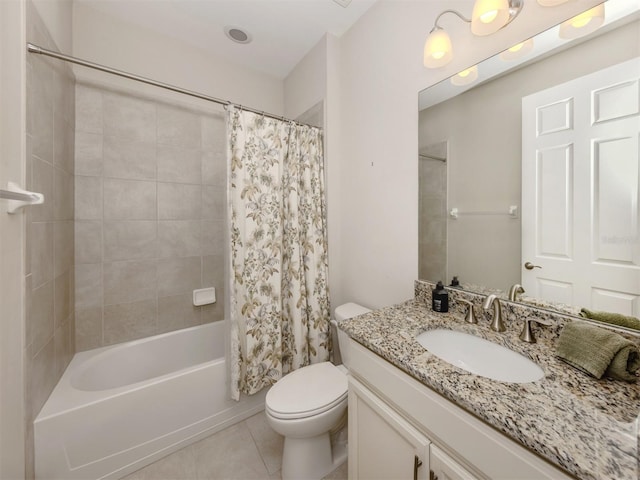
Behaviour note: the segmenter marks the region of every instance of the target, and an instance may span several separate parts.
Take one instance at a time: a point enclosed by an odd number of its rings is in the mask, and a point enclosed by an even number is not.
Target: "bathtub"
[[[75,355],[34,423],[36,479],[84,479],[119,478],[187,445],[263,410],[265,393],[242,397],[240,402],[231,401],[227,395],[224,350],[225,322],[216,322],[130,342],[79,353]]]

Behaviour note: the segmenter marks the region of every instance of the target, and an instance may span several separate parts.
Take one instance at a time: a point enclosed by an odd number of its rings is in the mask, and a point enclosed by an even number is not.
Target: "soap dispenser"
[[[460,288],[460,284],[457,276],[453,276],[450,286],[451,287],[456,288]]]
[[[448,312],[448,293],[444,287],[442,282],[440,281],[436,284],[436,288],[432,290],[432,310],[438,312],[443,313]]]

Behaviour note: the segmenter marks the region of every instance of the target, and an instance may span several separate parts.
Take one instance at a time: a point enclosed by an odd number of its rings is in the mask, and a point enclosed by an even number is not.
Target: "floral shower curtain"
[[[312,363],[328,360],[330,347],[327,246],[324,189],[322,134],[320,129],[266,117],[230,106],[228,110],[228,166],[229,170],[230,248],[231,396],[237,400],[240,393],[252,394],[272,384],[289,372]]]

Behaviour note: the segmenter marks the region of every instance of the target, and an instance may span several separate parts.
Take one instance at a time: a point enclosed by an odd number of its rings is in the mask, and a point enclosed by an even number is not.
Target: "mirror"
[[[419,278],[435,282],[441,280],[448,285],[456,275],[465,289],[481,293],[507,291],[512,284],[527,285],[522,300],[577,315],[581,307],[611,311],[640,317],[640,220],[638,216],[638,164],[639,84],[629,85],[626,97],[605,88],[613,106],[602,106],[602,124],[616,124],[607,120],[606,108],[622,108],[636,129],[634,146],[591,138],[581,141],[591,149],[584,152],[567,136],[551,146],[535,144],[542,128],[560,136],[564,130],[578,130],[570,113],[581,119],[579,100],[563,101],[571,95],[547,102],[545,107],[523,107],[523,98],[533,98],[537,92],[546,92],[640,56],[640,5],[624,0],[609,0],[605,5],[605,24],[590,35],[570,41],[559,39],[558,26],[533,38],[533,49],[518,60],[506,61],[499,54],[477,65],[478,78],[470,84],[448,79],[419,93]],[[625,274],[604,272],[600,283],[583,289],[565,278],[554,278],[555,272],[565,272],[581,250],[589,257],[590,269],[576,271],[576,278],[599,277],[602,265],[621,266]],[[573,176],[580,158],[592,156],[591,175],[600,175],[596,187]],[[588,228],[578,224],[584,211],[594,212]],[[531,271],[523,266],[528,260],[533,264]],[[616,138],[617,133],[609,131],[606,138]],[[562,127],[565,120],[571,124],[571,128]],[[584,121],[598,124],[598,118]]]

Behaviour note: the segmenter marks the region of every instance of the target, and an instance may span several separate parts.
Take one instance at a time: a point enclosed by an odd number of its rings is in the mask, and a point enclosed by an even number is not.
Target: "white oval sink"
[[[417,336],[416,340],[431,353],[451,364],[477,375],[504,382],[519,383],[526,383],[538,380],[544,376],[544,372],[539,366],[529,359],[509,349],[476,336],[461,332],[443,329],[436,329],[427,331]]]

